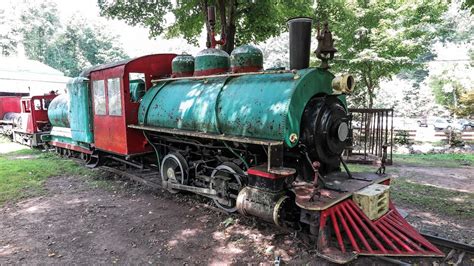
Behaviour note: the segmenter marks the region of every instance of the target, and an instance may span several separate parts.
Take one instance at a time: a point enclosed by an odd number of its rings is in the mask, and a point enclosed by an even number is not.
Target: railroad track
[[[445,248],[450,249],[446,256],[442,259],[442,263],[445,263],[454,258],[454,255],[458,254],[456,261],[453,262],[453,265],[463,265],[462,263],[466,253],[474,254],[474,248],[473,241],[469,244],[464,243],[425,233],[421,233],[426,239],[437,246],[441,248]],[[394,265],[409,266],[413,265],[409,262],[406,262],[401,260],[388,257],[377,257],[377,259],[393,264]]]
[[[447,253],[447,256],[441,261],[446,262],[454,257],[455,254],[459,254],[457,260],[453,265],[459,265],[462,261],[466,253],[474,254],[474,240],[469,244],[463,243],[456,241],[425,233],[421,233],[421,235],[431,242],[439,247],[447,248],[451,250]],[[131,180],[135,181],[144,185],[156,189],[161,189],[161,184],[154,182],[150,181],[150,176],[153,175],[156,179],[157,172],[149,171],[151,172],[141,175],[133,174],[129,172],[106,166],[101,166],[100,169],[120,175]],[[409,266],[412,265],[411,263],[389,257],[374,257],[374,259],[378,259],[395,265]]]
[[[440,246],[457,250],[462,251],[469,253],[474,254],[474,247],[473,243],[474,241],[469,244],[463,243],[457,241],[451,240],[437,236],[432,235],[424,233],[421,233],[421,235],[434,244],[438,246]]]

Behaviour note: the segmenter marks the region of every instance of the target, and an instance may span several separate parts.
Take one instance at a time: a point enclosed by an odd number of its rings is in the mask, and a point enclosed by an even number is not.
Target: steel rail
[[[437,236],[432,235],[425,233],[421,233],[421,235],[434,244],[437,245],[454,249],[456,249],[468,252],[474,254],[474,247],[473,245],[460,242],[452,240]]]

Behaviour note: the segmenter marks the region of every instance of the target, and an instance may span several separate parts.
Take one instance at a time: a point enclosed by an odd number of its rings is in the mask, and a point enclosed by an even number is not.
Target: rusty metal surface
[[[255,71],[257,72],[263,70],[263,55],[262,51],[258,48],[254,46],[250,45],[243,45],[236,48],[232,51],[230,61],[231,59],[231,72],[248,72]]]
[[[300,132],[300,126],[302,114],[307,103],[312,97],[318,94],[332,95],[331,82],[333,75],[321,69],[305,69],[289,73],[278,73],[257,75],[225,76],[203,79],[185,79],[162,81],[148,91],[140,104],[139,117],[139,124],[150,127],[169,128],[207,133],[232,135],[231,136],[284,141],[289,148],[297,145]]]
[[[256,188],[249,187],[247,186],[240,191],[237,200],[237,208],[240,213],[244,215],[251,215],[262,219],[266,221],[276,223],[274,224],[280,225],[279,217],[279,213],[281,210],[281,206],[284,200],[288,198],[284,191],[278,192],[270,192],[266,191]]]
[[[398,212],[391,202],[389,206],[390,210],[383,216],[375,221],[371,221],[352,200],[348,199],[321,212],[319,227],[318,244],[317,248],[319,253],[328,259],[342,263],[346,263],[349,261],[344,261],[344,254],[352,254],[376,256],[422,256],[439,257],[444,255],[441,251],[418,233]]]
[[[272,74],[291,73],[291,71],[289,70],[277,70],[275,71],[264,71],[248,73],[230,73],[213,75],[205,76],[182,77],[168,78],[156,79],[150,80],[153,82],[151,83],[156,83],[166,81],[187,80],[204,80],[212,78],[227,77],[236,77],[246,75],[251,75]]]
[[[130,125],[127,127],[131,128],[149,131],[178,135],[204,138],[209,139],[213,139],[227,141],[245,143],[261,145],[281,145],[282,143],[281,141],[261,140],[260,139],[244,138],[229,136],[222,134],[219,135],[215,134],[204,133],[175,129],[165,128],[151,127],[136,125]]]
[[[315,193],[315,189],[316,189],[312,183],[301,182],[294,185],[294,190],[296,197],[296,204],[303,209],[314,210],[324,210],[349,197],[355,192],[374,183],[380,183],[390,178],[387,177],[381,177],[375,174],[369,173],[355,173],[352,179],[348,179],[344,172],[324,177],[326,186],[325,189],[319,189],[321,196],[312,196],[319,193]]]
[[[227,72],[230,66],[230,58],[228,54],[224,51],[219,49],[211,48],[203,50],[198,53],[195,58],[194,65],[194,76],[202,76],[210,74],[218,74]]]
[[[71,80],[67,85],[69,106],[70,110],[70,123],[72,139],[79,142],[92,143],[94,140],[94,135],[92,131],[91,97],[87,79],[79,77]]]
[[[194,72],[194,66],[195,60],[194,62],[194,57],[188,54],[183,53],[183,54],[176,56],[172,61],[172,75],[176,77],[181,77],[192,76]]]
[[[70,126],[70,115],[69,113],[70,107],[68,95],[63,94],[65,95],[60,95],[53,99],[50,104],[48,110],[48,116],[49,120],[52,125],[52,126],[65,127],[69,128]]]

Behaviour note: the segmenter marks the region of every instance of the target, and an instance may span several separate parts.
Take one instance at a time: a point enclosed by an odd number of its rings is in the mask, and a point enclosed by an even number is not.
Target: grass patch
[[[450,167],[452,168],[469,165],[471,166],[474,165],[474,154],[410,154],[404,155],[398,154],[394,154],[393,159],[395,164],[402,164],[422,166]]]
[[[39,195],[44,192],[43,183],[48,177],[63,175],[87,175],[92,173],[90,170],[78,164],[71,160],[61,158],[55,154],[49,153],[43,153],[37,150],[26,149],[0,155],[0,206],[9,201],[16,201],[25,197]]]
[[[454,216],[462,218],[473,219],[474,217],[474,194],[470,193],[461,192],[440,188],[409,182],[405,177],[401,177],[392,179],[391,188],[391,196],[395,203],[400,203],[412,206],[418,207],[421,209],[428,210],[449,216]]]
[[[350,172],[354,173],[363,172],[374,172],[374,174],[377,170],[377,167],[373,165],[357,164],[350,163],[352,164],[347,164],[348,167]]]

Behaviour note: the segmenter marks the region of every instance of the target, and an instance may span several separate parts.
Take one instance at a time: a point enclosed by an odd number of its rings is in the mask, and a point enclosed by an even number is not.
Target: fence
[[[367,163],[372,163],[377,159],[382,157],[383,149],[382,145],[387,145],[387,164],[392,164],[393,138],[393,109],[353,109],[349,109],[351,122],[349,144],[344,154],[348,162]]]
[[[417,130],[416,129],[408,130],[395,129],[394,132],[395,136],[406,133],[408,133],[408,139],[410,143],[414,143],[416,141],[420,141],[437,142],[442,141],[447,142],[449,137],[449,133],[442,131],[438,131],[428,130],[428,132],[426,128],[421,128]],[[474,142],[474,130],[472,129],[470,130],[462,131],[460,137],[462,141],[472,143]]]

